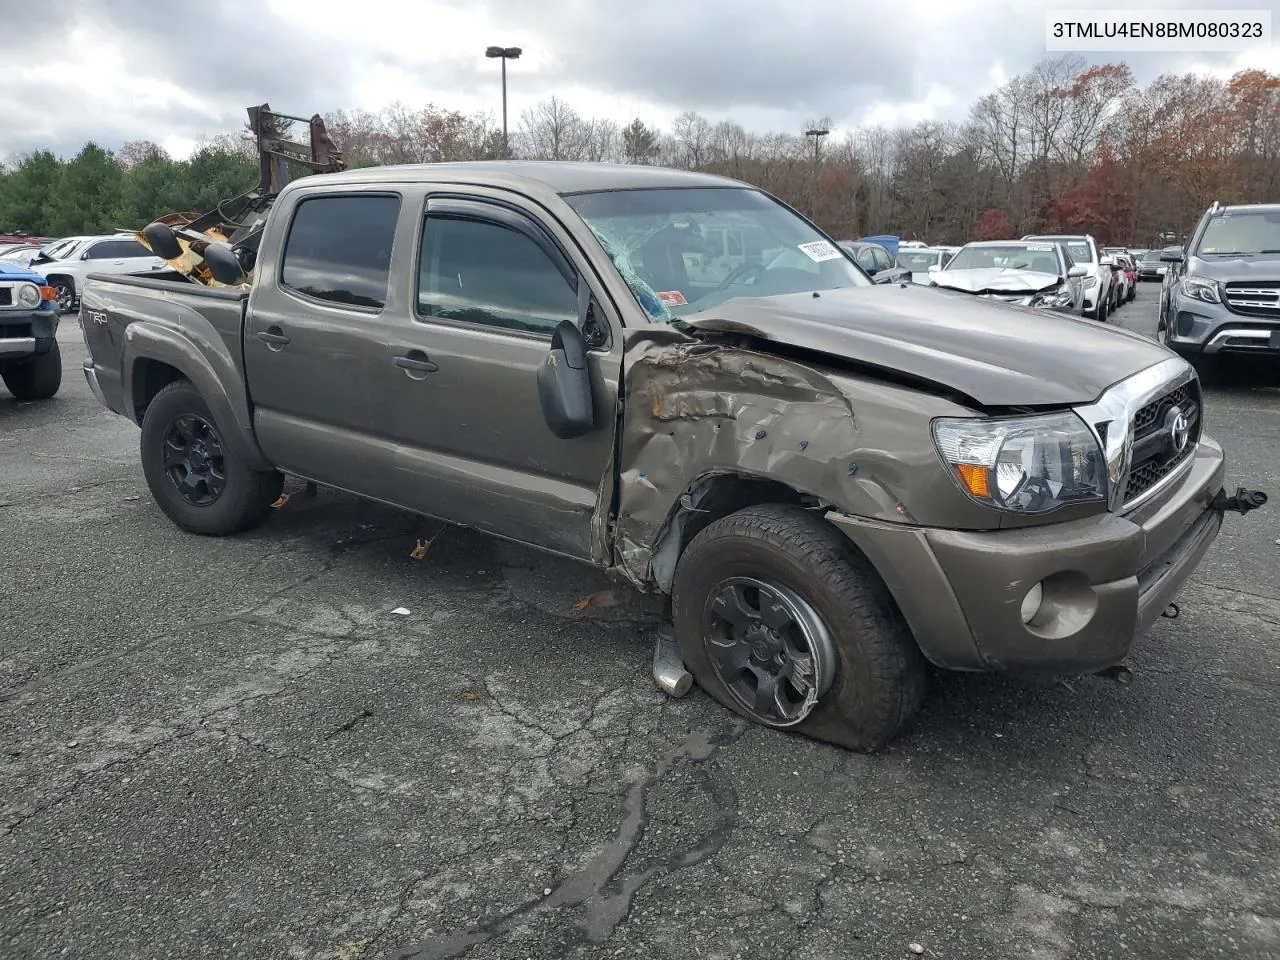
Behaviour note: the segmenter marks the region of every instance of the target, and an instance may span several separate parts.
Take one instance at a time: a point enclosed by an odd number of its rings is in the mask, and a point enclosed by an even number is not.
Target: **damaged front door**
[[[396,460],[402,467],[401,502],[445,519],[582,559],[603,559],[591,536],[599,493],[611,464],[618,377],[621,366],[620,337],[607,336],[605,345],[587,353],[597,417],[594,429],[567,439],[558,438],[547,425],[539,397],[538,370],[546,359],[558,324],[578,322],[580,265],[559,239],[554,226],[495,198],[454,195],[429,199],[421,232],[412,311],[391,330],[388,365],[391,429],[400,445]]]

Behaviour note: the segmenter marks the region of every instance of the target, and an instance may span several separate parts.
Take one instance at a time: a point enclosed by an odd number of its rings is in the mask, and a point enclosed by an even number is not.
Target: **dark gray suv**
[[[1162,251],[1161,260],[1171,264],[1162,289],[1158,328],[1160,340],[1190,361],[1226,354],[1257,354],[1280,356],[1280,203],[1225,206],[1215,203],[1203,216],[1182,253],[1176,249]]]

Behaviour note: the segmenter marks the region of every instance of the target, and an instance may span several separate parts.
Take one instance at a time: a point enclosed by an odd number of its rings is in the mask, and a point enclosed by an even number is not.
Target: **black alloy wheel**
[[[731,577],[720,582],[711,592],[704,612],[707,655],[719,680],[753,721],[774,727],[789,727],[802,722],[829,688],[835,675],[836,657],[831,636],[816,611],[795,592],[779,584],[748,577]]]
[[[203,507],[214,504],[226,488],[223,448],[216,430],[210,422],[198,414],[188,413],[173,420],[165,432],[163,440],[163,466],[169,479],[184,500],[194,506]]]

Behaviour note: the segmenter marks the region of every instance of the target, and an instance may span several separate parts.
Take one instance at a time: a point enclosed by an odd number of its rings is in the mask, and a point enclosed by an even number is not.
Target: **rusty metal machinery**
[[[259,182],[252,191],[219,204],[207,213],[179,212],[160,216],[136,235],[139,241],[173,268],[195,282],[214,287],[240,286],[251,282],[257,247],[268,210],[281,189],[290,181],[290,164],[301,166],[316,174],[346,170],[347,162],[328,133],[322,118],[317,114],[308,119],[272,111],[267,103],[247,108],[250,129],[255,138],[259,160]],[[294,122],[307,124],[309,143],[287,139]],[[231,263],[239,264],[239,272],[228,268]]]

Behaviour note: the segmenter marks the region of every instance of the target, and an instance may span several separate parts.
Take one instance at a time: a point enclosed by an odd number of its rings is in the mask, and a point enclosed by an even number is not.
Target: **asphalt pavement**
[[[1134,649],[1131,686],[1093,677],[1048,689],[989,676],[938,675],[916,729],[881,755],[866,756],[740,723],[696,689],[680,701],[663,697],[650,678],[655,609],[585,569],[498,541],[324,490],[308,499],[298,484],[262,529],[222,541],[182,535],[154,506],[139,470],[136,426],[97,407],[78,370],[85,351],[76,320],[62,324],[66,386],[54,401],[21,405],[0,390],[0,957],[332,960],[379,958],[898,958],[939,958],[1280,957],[1280,484],[1280,378],[1265,370],[1231,371],[1209,384],[1207,426],[1230,456],[1230,480],[1271,491],[1273,504],[1244,518],[1233,516],[1180,602],[1180,618],[1159,621]],[[1152,283],[1114,321],[1152,334],[1156,287]]]

